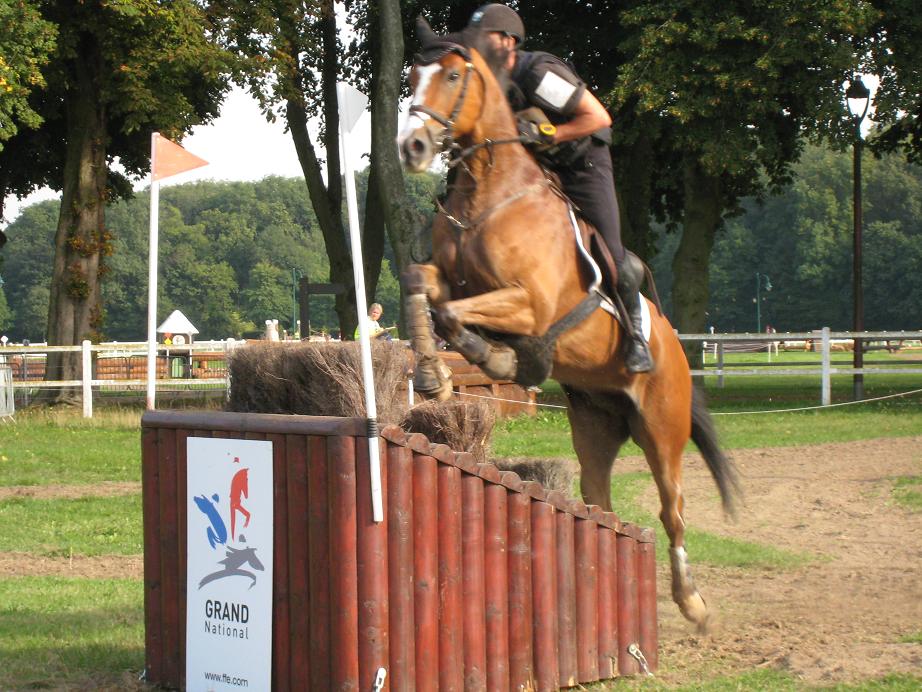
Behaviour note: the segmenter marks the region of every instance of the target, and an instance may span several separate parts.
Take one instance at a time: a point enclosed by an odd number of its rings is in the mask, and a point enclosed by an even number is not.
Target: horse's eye
[[[449,73],[448,78],[447,78],[449,83],[453,83],[457,81],[460,77],[460,73],[457,71],[453,71]]]

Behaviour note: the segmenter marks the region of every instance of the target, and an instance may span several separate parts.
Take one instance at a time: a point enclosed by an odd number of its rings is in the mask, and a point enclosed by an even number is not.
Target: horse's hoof
[[[680,610],[685,618],[696,625],[697,630],[699,634],[706,634],[710,626],[710,615],[704,599],[699,592],[695,591],[693,593],[681,599],[678,603]]]

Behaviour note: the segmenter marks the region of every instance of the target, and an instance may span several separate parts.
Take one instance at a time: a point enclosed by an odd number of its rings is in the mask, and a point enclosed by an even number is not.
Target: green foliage
[[[98,497],[84,497],[73,499],[57,499],[13,498],[0,501],[0,520],[6,528],[0,538],[0,551],[29,552],[46,556],[95,555],[130,555],[143,553],[143,540],[141,522],[141,494]]]
[[[329,281],[329,265],[318,225],[301,180],[270,177],[258,182],[203,182],[164,188],[160,194],[159,321],[175,309],[181,309],[201,332],[199,338],[237,337],[262,327],[266,319],[277,319],[287,327],[292,315],[292,268],[313,282]],[[5,290],[14,317],[8,335],[11,339],[41,341],[48,313],[48,284],[51,271],[58,202],[48,201],[29,206],[7,230],[10,240],[3,250]],[[110,273],[103,287],[103,304],[107,314],[105,337],[125,342],[145,339],[146,327],[149,196],[141,192],[134,198],[111,205],[107,213],[107,226],[112,235],[115,252],[109,259]],[[392,254],[388,245],[376,298],[384,306],[387,325],[399,316],[399,284],[391,268]],[[322,296],[311,297],[311,326],[314,331],[339,328],[332,300]],[[414,176],[413,199],[420,210],[431,209],[433,192],[439,180],[435,175]],[[361,182],[367,177],[367,171],[358,174]]]
[[[0,689],[116,689],[125,687],[125,670],[139,672],[144,664],[143,585],[140,580],[106,579],[72,579],[53,577],[0,578],[0,658],[5,663],[0,668]],[[111,678],[108,685],[103,682],[106,676]]]
[[[804,331],[826,326],[838,331],[852,329],[852,156],[818,147],[808,147],[793,171],[795,180],[785,192],[761,202],[749,198],[741,204],[746,213],[729,221],[715,243],[710,266],[710,294],[708,322],[719,332],[756,331],[755,273],[770,276],[772,291],[761,290],[761,324],[771,324],[779,331]],[[877,158],[864,156],[864,190],[863,279],[866,328],[874,330],[918,330],[922,324],[922,277],[914,269],[922,260],[922,169],[894,155]],[[670,235],[661,236],[661,254],[651,263],[667,313],[671,314],[672,259],[678,240]]]
[[[35,2],[27,1],[12,2],[6,0],[0,4],[0,151],[4,150],[4,142],[17,133],[21,127],[34,129],[42,123],[42,117],[29,102],[34,92],[41,89],[46,85],[43,71],[55,47],[56,29],[54,25],[42,19]]]
[[[11,326],[14,318],[11,308],[10,308],[2,285],[0,285],[0,334]]]

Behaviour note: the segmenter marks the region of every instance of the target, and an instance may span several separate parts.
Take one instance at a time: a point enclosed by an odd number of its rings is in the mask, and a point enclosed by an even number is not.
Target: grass
[[[799,567],[814,559],[810,556],[783,550],[758,543],[720,536],[688,527],[686,531],[686,545],[694,562],[724,567],[789,569]],[[622,519],[628,519],[641,525],[656,527],[656,546],[657,560],[668,561],[668,540],[660,522],[651,514],[641,509],[638,500],[641,493],[653,484],[652,475],[644,471],[615,475],[612,485],[612,501]]]
[[[88,556],[107,555],[135,555],[143,553],[143,545],[141,496],[136,494],[106,497],[89,497],[73,499],[42,499],[14,497],[0,502],[0,522],[5,528],[0,534],[0,551],[30,552],[37,555],[54,556],[84,555]]]
[[[765,668],[727,676],[721,676],[702,680],[692,685],[677,687],[669,685],[655,678],[620,679],[609,683],[590,685],[586,688],[593,692],[631,690],[641,690],[655,692],[662,690],[670,690],[678,692],[737,692],[741,691],[776,692],[803,692],[807,691],[842,692],[916,692],[922,684],[922,677],[905,674],[892,674],[876,680],[869,680],[853,684],[840,684],[832,686],[808,685],[786,672]]]
[[[17,413],[14,424],[0,424],[0,486],[96,483],[100,481],[140,481],[140,417],[139,412],[120,410],[100,412],[92,419],[83,419],[78,412],[64,411]]]
[[[743,412],[773,410],[818,405],[819,387],[813,396],[805,388],[804,378],[792,377],[753,378],[727,378],[726,388],[704,387],[723,448],[758,448],[851,441],[884,437],[918,435],[922,428],[922,394],[846,406],[785,413],[749,414]],[[493,449],[496,456],[574,457],[566,413],[561,409],[542,408],[538,416],[509,419],[499,422],[493,435]],[[922,379],[908,376],[878,376],[873,380],[866,376],[866,398],[889,395],[922,388]],[[558,383],[550,381],[543,384],[539,402],[562,407],[566,401]],[[631,441],[621,449],[620,456],[642,453]],[[837,389],[847,386],[847,397],[844,393],[839,399],[851,398],[851,380]]]
[[[896,502],[902,506],[914,511],[922,511],[922,476],[902,476],[894,479],[893,496]]]
[[[900,637],[899,642],[904,643],[909,643],[922,644],[922,630],[911,634]]]
[[[43,577],[0,578],[0,676],[0,689],[50,688],[83,676],[96,678],[102,674],[117,675],[127,670],[140,672],[144,665],[143,638],[143,583],[138,580],[98,580]]]

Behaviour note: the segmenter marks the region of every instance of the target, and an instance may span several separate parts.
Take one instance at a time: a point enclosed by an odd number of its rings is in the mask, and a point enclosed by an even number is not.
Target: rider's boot
[[[631,252],[625,252],[624,258],[617,267],[618,273],[617,290],[628,312],[634,338],[625,329],[626,345],[625,365],[630,373],[641,373],[650,371],[653,367],[653,362],[648,345],[643,335],[642,326],[642,318],[639,289],[644,277],[644,269],[641,260]]]

